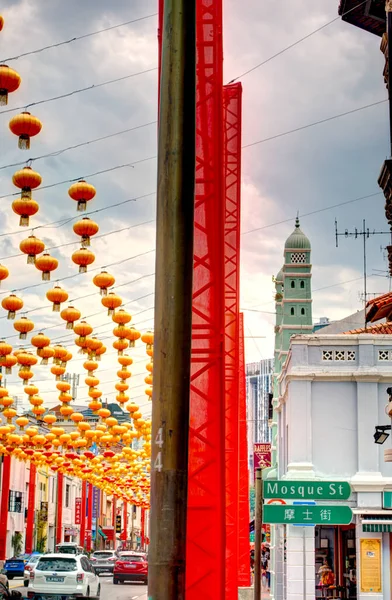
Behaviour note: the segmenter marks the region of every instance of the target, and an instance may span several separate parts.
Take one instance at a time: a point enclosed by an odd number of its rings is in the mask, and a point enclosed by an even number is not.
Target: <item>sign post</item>
[[[328,525],[350,525],[353,515],[351,508],[345,505],[328,505],[324,506],[320,505],[315,506],[307,505],[306,506],[290,505],[283,506],[279,505],[265,505],[263,511],[263,520],[265,523],[306,525],[312,524],[313,525],[319,524]]]

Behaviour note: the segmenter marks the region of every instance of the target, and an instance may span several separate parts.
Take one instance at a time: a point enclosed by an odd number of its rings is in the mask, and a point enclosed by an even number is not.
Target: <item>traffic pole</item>
[[[30,462],[29,484],[28,493],[28,503],[27,520],[26,527],[25,550],[26,554],[31,554],[33,551],[33,535],[34,531],[35,511],[35,503],[36,481],[36,467],[34,463]]]
[[[8,523],[9,501],[10,475],[11,463],[11,457],[8,455],[3,455],[2,464],[1,499],[0,506],[0,560],[6,560],[7,546],[7,531]]]
[[[55,541],[56,545],[62,542],[62,521],[63,499],[63,474],[57,471],[57,509],[56,530],[56,534]]]
[[[255,492],[255,541],[254,564],[254,600],[261,600],[261,554],[262,532],[263,506],[263,490],[262,471],[261,467],[256,469]]]
[[[154,367],[154,387],[152,409],[151,517],[151,541],[149,551],[149,600],[183,600],[185,596],[185,576],[190,382],[192,315],[193,247],[195,170],[196,84],[196,0],[165,0],[163,18],[158,145],[158,168],[156,246]]]

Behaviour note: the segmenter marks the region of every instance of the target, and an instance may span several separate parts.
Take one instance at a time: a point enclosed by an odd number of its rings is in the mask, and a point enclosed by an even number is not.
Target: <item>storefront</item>
[[[349,600],[357,600],[357,587],[356,580],[357,576],[356,565],[356,529],[355,525],[350,525],[346,526],[315,526],[315,555],[316,597],[322,597],[343,598]],[[322,573],[328,572],[327,568],[331,570],[330,578],[332,582],[327,586],[322,584],[323,580]]]

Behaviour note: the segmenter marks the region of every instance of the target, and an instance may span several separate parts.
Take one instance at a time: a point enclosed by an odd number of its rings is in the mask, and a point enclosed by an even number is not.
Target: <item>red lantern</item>
[[[14,294],[10,295],[2,300],[1,304],[4,309],[8,311],[7,319],[14,319],[17,311],[23,309],[23,301]]]
[[[27,264],[35,264],[36,260],[36,255],[37,255],[43,252],[45,248],[45,244],[39,239],[32,235],[26,239],[21,241],[19,248],[23,253],[28,255],[27,260]]]
[[[106,296],[109,287],[113,286],[115,282],[115,277],[105,271],[103,271],[96,275],[93,279],[93,283],[100,289],[100,293],[102,296]]]
[[[4,24],[4,19],[0,14],[0,32],[2,31]]]
[[[39,211],[39,205],[35,200],[22,197],[14,200],[12,204],[12,208],[15,213],[20,216],[19,225],[22,226],[29,226],[29,218],[34,215]]]
[[[36,259],[35,264],[36,268],[42,272],[42,281],[49,281],[51,272],[57,269],[58,265],[58,260],[50,255],[49,253],[44,253],[43,255]]]
[[[34,171],[31,167],[27,166],[13,174],[13,181],[14,185],[22,190],[22,198],[31,198],[31,190],[36,188],[40,185],[42,181],[42,177],[39,173]]]
[[[96,234],[99,230],[99,226],[94,221],[87,217],[85,217],[74,224],[73,227],[74,232],[81,237],[81,246],[84,247],[90,246],[90,238]]]
[[[30,138],[39,134],[42,128],[42,124],[39,119],[28,112],[23,112],[15,116],[10,120],[9,125],[10,131],[19,137],[18,148],[26,150],[30,149]]]
[[[95,187],[83,180],[81,180],[71,186],[68,191],[69,196],[78,203],[77,208],[78,211],[85,211],[86,209],[87,202],[93,199],[96,194]]]
[[[9,273],[8,269],[4,266],[0,264],[0,287],[1,285],[1,281],[5,280],[9,275]]]
[[[83,273],[87,272],[87,266],[92,264],[95,260],[95,256],[94,253],[86,248],[81,248],[72,254],[72,260],[75,264],[79,265],[79,273]]]
[[[53,303],[53,308],[51,309],[55,312],[59,312],[61,303],[65,302],[68,298],[68,293],[59,286],[55,286],[55,287],[47,292],[46,296],[49,301]],[[79,315],[78,319],[81,316]]]
[[[19,74],[11,68],[6,65],[0,65],[0,105],[2,106],[7,105],[8,101],[8,94],[16,91],[19,87],[21,82],[21,78]]]

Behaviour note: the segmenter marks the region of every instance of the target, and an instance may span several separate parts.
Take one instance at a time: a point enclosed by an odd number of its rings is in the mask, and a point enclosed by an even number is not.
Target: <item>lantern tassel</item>
[[[23,215],[20,217],[19,224],[21,226],[28,226],[29,224],[29,216]]]
[[[8,103],[8,94],[7,90],[1,89],[0,90],[0,106],[6,106]]]
[[[73,330],[73,322],[67,322],[66,329]]]
[[[86,273],[87,271],[87,266],[85,265],[80,265],[79,268],[79,273]]]
[[[135,347],[135,342],[134,340],[130,340],[129,343],[129,347],[131,348]]]
[[[6,367],[6,374],[10,375],[12,372],[12,371],[11,367]]]
[[[8,313],[7,317],[10,321],[11,320],[15,318],[15,311],[10,310]]]
[[[82,212],[86,210],[86,204],[87,206],[86,200],[82,200],[84,199],[80,200],[79,200],[77,204],[77,211]]]
[[[58,303],[53,303],[52,311],[55,312],[60,312],[60,304]]]
[[[50,272],[43,272],[42,275],[42,280],[45,281],[50,281]]]
[[[108,289],[104,287],[105,288],[100,288],[100,295],[103,296],[107,296],[108,292]]]
[[[19,149],[24,150],[29,150],[30,148],[30,137],[27,135],[21,135],[19,138],[18,145]]]
[[[21,332],[19,336],[20,339],[26,339],[27,337],[27,333],[25,332]]]
[[[48,358],[44,358],[42,359],[40,364],[43,365],[48,365]]]
[[[27,260],[27,264],[35,264],[36,259],[35,255],[28,255]]]
[[[27,188],[22,188],[21,197],[23,199],[31,199],[32,195],[32,193],[31,188],[29,188],[25,187]]]

